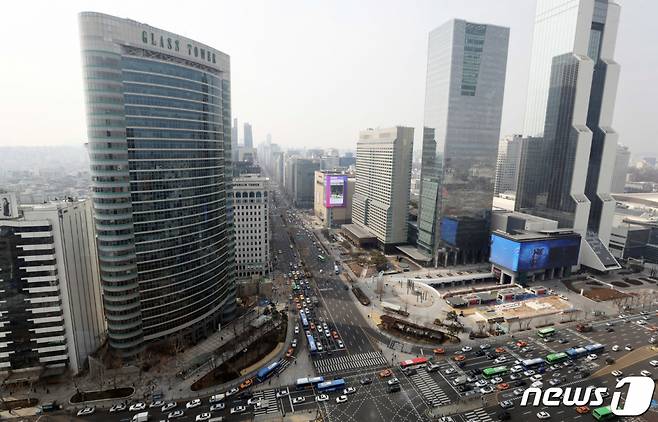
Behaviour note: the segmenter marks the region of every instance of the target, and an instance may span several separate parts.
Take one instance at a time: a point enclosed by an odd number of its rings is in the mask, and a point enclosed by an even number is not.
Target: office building
[[[320,170],[322,171],[315,171],[314,180],[315,178],[314,213],[320,220],[325,228],[336,228],[342,225],[351,223],[352,200],[355,186],[355,178],[351,175],[344,172],[336,171]]]
[[[515,134],[503,138],[499,144],[494,191],[494,195],[514,195],[516,191],[520,159],[521,155],[522,135]]]
[[[397,126],[383,129],[370,129],[361,131],[357,145],[355,188],[352,200],[352,224],[344,225],[343,229],[352,240],[364,237],[372,237],[376,239],[379,246],[387,252],[397,245],[407,243],[408,206],[409,202],[414,128]]]
[[[21,207],[20,213],[15,195],[0,192],[3,201],[8,198],[12,211],[10,216],[0,216],[0,372],[23,372],[22,379],[31,381],[50,375],[59,375],[69,369],[74,375],[84,369],[89,355],[97,350],[104,341],[106,328],[103,312],[100,279],[90,201],[62,201]]]
[[[229,55],[191,39],[134,21],[97,13],[81,13],[80,22],[83,71],[87,103],[87,121],[94,208],[109,345],[124,357],[134,356],[149,344],[178,334],[193,342],[216,331],[219,324],[232,318],[236,309],[235,292],[234,242],[230,196],[232,179],[231,156],[230,62]]]
[[[315,171],[320,169],[320,163],[318,160],[305,158],[296,158],[293,162],[293,179],[292,198],[293,204],[296,208],[307,209],[313,208],[314,196],[314,177]]]
[[[270,272],[270,245],[271,231],[269,222],[270,196],[269,179],[255,174],[246,174],[233,179],[233,201],[234,207],[236,275],[238,279],[249,279],[255,276],[263,277]]]
[[[623,193],[626,182],[630,160],[631,153],[628,147],[623,145],[618,145],[617,147],[611,186],[611,193]]]
[[[493,197],[507,59],[509,29],[493,25],[468,22],[463,20],[452,20],[430,32],[429,37],[422,150],[421,181],[418,226],[418,249],[438,263],[483,261],[488,256],[488,227]],[[441,233],[445,218],[450,218],[446,232]]]
[[[231,132],[231,142],[232,160],[233,162],[238,161],[238,146],[239,130],[237,117],[233,119],[233,124]]]
[[[243,146],[249,149],[253,148],[253,139],[252,128],[251,124],[250,124],[246,122],[244,124],[244,138],[243,142],[244,142]]]
[[[609,0],[539,0],[537,4],[524,132],[528,140],[524,143],[515,206],[515,210],[556,220],[560,228],[571,229],[582,236],[579,263],[601,272],[620,267],[606,247],[610,239],[615,202],[610,193],[618,136],[611,125],[620,66],[613,60],[620,9],[619,5]]]

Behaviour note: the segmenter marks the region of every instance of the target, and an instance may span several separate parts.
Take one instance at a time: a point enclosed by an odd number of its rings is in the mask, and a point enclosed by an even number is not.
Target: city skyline
[[[360,128],[402,124],[415,127],[415,148],[419,148],[424,91],[423,76],[426,64],[427,32],[443,22],[454,17],[510,27],[510,43],[501,135],[523,132],[534,2],[508,1],[512,14],[481,1],[422,3],[413,8],[403,8],[390,1],[377,8],[347,8],[342,4],[330,6],[310,6],[306,3],[281,4],[275,11],[268,6],[227,3],[222,13],[237,16],[222,25],[205,29],[192,17],[194,6],[172,13],[170,7],[152,8],[133,4],[96,2],[67,3],[56,10],[38,2],[15,6],[18,14],[27,6],[40,5],[36,13],[29,11],[36,21],[35,30],[25,33],[21,43],[9,43],[7,79],[0,83],[9,101],[2,102],[3,114],[10,117],[3,125],[4,133],[0,146],[77,144],[84,142],[84,111],[75,18],[78,11],[96,10],[184,33],[211,45],[219,45],[233,57],[232,109],[235,116],[254,123],[254,143],[259,144],[270,131],[275,142],[292,146],[316,146],[330,143],[340,148],[354,148]],[[658,123],[649,118],[652,108],[644,106],[637,98],[649,98],[658,87],[642,84],[658,58],[634,53],[634,45],[651,42],[652,33],[644,34],[641,28],[649,26],[650,11],[658,6],[653,1],[624,2],[619,31],[617,60],[623,67],[620,77],[614,126],[622,135],[620,142],[629,146],[633,154],[644,155],[656,153],[650,141]],[[25,45],[37,46],[51,31],[58,31],[58,48],[53,51],[41,48],[39,58],[62,63],[44,75],[32,68],[33,53]],[[15,75],[33,76],[34,83],[22,86],[19,92],[7,82]],[[405,58],[404,63],[381,67],[384,50]],[[0,31],[6,40],[19,31],[20,22],[5,23]],[[401,17],[405,30],[390,32],[385,22]],[[253,30],[247,31],[238,23],[247,17],[254,17]],[[260,78],[263,60],[277,65],[268,67],[268,78]],[[316,131],[316,127],[326,127],[311,139],[303,135],[306,129]],[[318,122],[328,117],[342,122],[334,127]],[[335,72],[336,64],[348,64],[349,73]],[[279,29],[270,23],[292,21],[287,29]],[[323,48],[308,48],[314,45],[326,47],[336,42],[331,55]],[[350,39],[358,41],[362,48],[348,49]],[[282,61],[299,70],[288,75]],[[361,24],[367,14],[376,24]],[[38,114],[41,123],[26,125]],[[304,31],[308,40],[299,40],[298,31]],[[306,20],[286,18],[293,12]],[[40,95],[38,106],[32,103],[36,95]],[[295,119],[302,111],[306,119]],[[313,80],[318,84],[309,89]]]

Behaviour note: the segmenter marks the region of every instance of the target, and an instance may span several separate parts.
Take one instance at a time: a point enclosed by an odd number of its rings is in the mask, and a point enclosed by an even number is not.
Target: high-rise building
[[[99,270],[90,201],[62,201],[22,207],[19,215],[15,195],[0,193],[3,203],[7,198],[13,212],[5,218],[0,212],[0,339],[0,373],[8,371],[28,373],[32,369],[38,377],[46,368],[53,372],[69,369],[74,375],[84,369],[88,356],[99,348],[104,341],[106,328],[102,300]]]
[[[239,149],[238,145],[239,133],[238,121],[236,117],[233,120],[233,124],[231,132],[231,141],[232,161],[234,162],[238,161],[238,153]]]
[[[519,211],[555,220],[559,228],[572,229],[583,237],[579,263],[600,271],[618,268],[618,264],[605,246],[609,242],[615,206],[615,202],[610,193],[618,136],[611,125],[620,66],[613,60],[620,9],[619,5],[610,0],[538,0],[536,14],[524,135],[530,138],[524,143],[523,162],[519,176],[515,208]]]
[[[270,196],[269,179],[255,174],[246,174],[233,179],[233,201],[234,207],[236,276],[240,279],[247,279],[253,276],[264,276],[269,273],[270,261],[270,240],[269,207]]]
[[[355,179],[352,175],[341,171],[321,170],[315,172],[315,182],[314,213],[326,228],[335,228],[345,224],[351,223],[352,200],[355,186]]]
[[[409,204],[414,128],[397,126],[383,129],[370,129],[361,131],[357,145],[356,174],[355,190],[352,200],[352,222],[362,230],[372,233],[382,248],[387,251],[393,246],[407,242],[408,203]]]
[[[247,148],[253,148],[253,140],[252,127],[250,123],[245,122],[244,125],[244,147]]]
[[[506,194],[515,194],[517,186],[518,172],[521,153],[522,135],[516,134],[504,137],[499,144],[494,192],[494,195]]]
[[[628,147],[623,145],[618,145],[617,147],[611,186],[611,193],[623,193],[626,182],[631,153]]]
[[[494,25],[474,23],[461,20],[452,20],[430,32],[429,37],[422,153],[421,185],[418,224],[418,249],[442,263],[450,256],[449,262],[479,261],[488,257],[488,228],[493,196],[507,60],[509,29]],[[443,231],[444,219],[449,219]]]
[[[304,209],[313,208],[314,196],[314,177],[315,171],[320,169],[320,164],[319,160],[306,158],[295,158],[293,164],[293,180],[292,197],[293,205],[297,208]]]
[[[231,318],[236,308],[233,232],[230,196],[232,176],[231,159],[230,60],[228,55],[191,39],[134,21],[97,13],[80,13],[81,44],[87,103],[87,121],[94,208],[109,345],[123,356],[133,356],[143,350],[146,344],[179,334],[193,342],[217,330],[218,324]]]

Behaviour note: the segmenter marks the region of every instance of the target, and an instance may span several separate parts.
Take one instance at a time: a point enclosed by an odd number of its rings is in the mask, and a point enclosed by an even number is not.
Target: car
[[[195,399],[191,401],[186,403],[186,408],[189,409],[195,408],[201,405],[201,400],[199,399]]]
[[[536,414],[536,416],[537,418],[543,420],[548,419],[551,417],[550,414],[546,411],[541,411]]]
[[[568,300],[568,297],[562,294],[561,294],[557,296],[559,297],[559,298],[563,300]]]
[[[608,332],[613,332],[615,331],[613,327],[607,327],[606,330]]]
[[[629,344],[627,344],[624,348],[624,350],[628,351],[632,351],[633,349],[631,345]]]
[[[505,348],[503,347],[497,347],[496,349],[495,347],[495,352],[498,353],[503,353],[505,352]]]
[[[174,411],[169,413],[167,416],[168,419],[174,419],[182,417],[184,414],[183,410],[176,410]]]
[[[561,344],[565,344],[568,343],[568,340],[563,338],[561,338],[557,341]]]
[[[510,376],[510,380],[512,380],[513,381],[521,378],[521,374],[517,373],[512,373]]]
[[[523,375],[529,377],[534,375],[535,373],[535,371],[533,370],[527,370],[523,372]]]
[[[461,354],[460,354],[453,356],[454,361],[458,362],[463,361],[466,359],[465,355]]]
[[[561,380],[557,378],[553,378],[549,380],[549,384],[552,386],[554,386],[558,385],[561,381]]]
[[[299,404],[305,402],[305,397],[301,396],[299,397],[295,397],[292,399],[292,403],[295,404]]]
[[[261,401],[261,399],[260,397],[258,398],[253,397],[249,399],[248,398],[247,405],[254,405],[259,402]]]
[[[202,413],[196,416],[195,421],[198,422],[208,421],[212,416],[210,413],[206,412],[204,413]]]
[[[652,373],[651,372],[646,370],[643,370],[639,373],[643,376],[648,377],[652,376]]]
[[[225,409],[225,404],[223,403],[217,403],[210,406],[210,410],[211,412],[223,410]]]
[[[291,343],[291,347],[296,348],[298,344],[298,343],[297,339],[293,339]]]
[[[166,403],[162,400],[156,400],[158,401],[154,401],[149,404],[149,408],[163,407],[162,406]]]
[[[344,349],[344,344],[342,340],[338,339],[340,340],[337,340],[337,344],[338,348],[342,349],[343,347]]]
[[[480,389],[480,393],[483,394],[488,394],[493,392],[494,390],[493,386],[488,385]]]
[[[591,361],[594,360],[598,359],[598,355],[594,354],[589,354],[587,357],[587,359]]]
[[[581,406],[577,406],[576,408],[576,412],[580,414],[585,414],[589,412],[590,410],[591,409],[587,406],[583,406],[585,405]]]
[[[510,400],[505,400],[501,402],[500,403],[500,407],[504,409],[508,409],[514,407],[514,403]]]
[[[507,358],[505,356],[501,356],[497,358],[494,361],[495,364],[505,363],[507,360]]]
[[[345,395],[341,395],[341,396],[336,397],[336,403],[343,403],[347,401],[348,399],[349,398]]]
[[[166,402],[161,408],[161,412],[164,413],[169,411],[177,406],[177,403],[175,402]]]
[[[240,405],[233,407],[230,410],[230,414],[237,414],[242,413],[246,411],[246,406]]]
[[[453,368],[448,368],[444,370],[444,374],[449,375],[454,373],[455,371],[455,369]]]
[[[617,345],[613,345],[612,347],[612,351],[615,351],[616,352],[620,350],[620,347]]]
[[[289,391],[286,389],[285,390],[281,390],[277,391],[276,396],[276,398],[279,398],[284,397],[289,395]]]
[[[486,355],[486,352],[483,350],[478,350],[475,352],[475,356],[480,357]]]
[[[82,416],[86,416],[91,415],[95,413],[95,406],[88,406],[90,407],[85,407],[81,409],[77,412],[77,416],[81,417]]]
[[[544,377],[540,374],[535,374],[528,378],[532,381],[538,381],[542,379]]]
[[[510,387],[511,386],[507,383],[502,382],[504,383],[500,383],[497,385],[497,389],[500,391],[503,391],[509,389]]]
[[[436,354],[443,354],[445,353],[445,349],[443,348],[435,348],[434,350],[433,348],[433,353]]]
[[[438,422],[455,422],[453,418],[449,416],[444,416],[439,418]]]
[[[522,388],[517,388],[513,390],[513,394],[516,396],[522,395],[525,390]]]
[[[367,377],[360,379],[360,381],[359,381],[361,385],[367,385],[372,383],[372,379]]]
[[[110,413],[121,412],[126,410],[127,408],[126,404],[122,403],[118,403],[118,404],[113,405],[109,410]]]
[[[606,363],[606,364],[611,365],[615,363],[615,359],[611,357],[608,357],[605,359]]]
[[[345,395],[352,394],[356,393],[357,389],[354,387],[349,387],[345,389],[344,388],[343,393]]]
[[[619,370],[615,370],[611,372],[612,375],[616,377],[619,377],[623,375],[623,372]]]
[[[472,347],[468,346],[463,346],[461,349],[462,352],[466,353],[472,351]]]
[[[293,356],[294,352],[294,348],[290,347],[287,351],[285,355],[286,358],[291,358]]]
[[[490,380],[490,383],[493,385],[499,384],[503,382],[503,378],[499,377],[495,377]]]
[[[392,371],[390,369],[386,369],[379,372],[379,377],[382,378],[386,378],[392,375]]]
[[[239,389],[237,387],[233,387],[224,394],[226,395],[224,396],[229,397],[239,392]]]
[[[131,412],[145,410],[146,408],[146,404],[142,402],[138,402],[130,406],[129,411]]]
[[[653,360],[649,362],[650,365],[654,367],[658,367],[658,360]]]
[[[527,383],[526,381],[521,379],[522,380],[517,380],[514,382],[514,386],[517,387],[525,386]]]
[[[294,330],[294,332],[296,335],[299,334],[300,330],[299,325],[295,325]],[[298,308],[301,308],[301,305],[298,304]]]
[[[328,401],[329,400],[329,396],[326,394],[321,394],[318,396],[316,396],[316,400],[317,402],[321,402]]]
[[[520,365],[515,365],[509,369],[513,373],[521,372],[523,371],[523,367]]]
[[[480,388],[483,387],[484,387],[489,383],[485,380],[480,380],[475,383],[475,386]]]
[[[237,397],[242,400],[247,400],[253,397],[253,393],[249,391],[244,391]]]
[[[389,385],[388,388],[388,392],[390,393],[399,392],[401,389],[400,385],[398,384],[394,385]]]
[[[390,385],[395,385],[399,384],[399,380],[397,378],[393,378],[389,380],[388,379],[387,383],[390,387]]]
[[[417,369],[413,368],[407,368],[402,371],[408,376],[416,375],[417,373]]]

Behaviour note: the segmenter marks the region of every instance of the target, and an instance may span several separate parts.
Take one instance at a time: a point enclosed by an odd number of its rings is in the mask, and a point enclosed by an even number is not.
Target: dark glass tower
[[[135,355],[147,344],[174,334],[183,334],[193,340],[215,330],[218,323],[231,317],[235,304],[233,237],[229,193],[231,185],[230,64],[226,54],[190,39],[137,22],[96,13],[81,13],[80,18],[81,42],[87,109],[88,132],[94,207],[109,344],[124,355]]]

